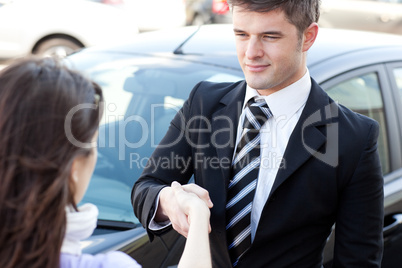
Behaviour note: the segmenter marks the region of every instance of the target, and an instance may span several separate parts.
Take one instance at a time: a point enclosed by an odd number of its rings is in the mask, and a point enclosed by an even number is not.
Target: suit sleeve
[[[379,132],[379,127],[377,122],[373,122],[368,132],[366,144],[353,174],[347,185],[342,190],[340,194],[335,230],[335,247],[334,252],[333,267],[380,267],[383,247],[382,231],[383,227],[383,201],[384,197],[383,192],[383,179],[379,157],[377,149],[377,140]]]
[[[188,140],[189,138],[186,129],[187,122],[190,117],[190,109],[192,100],[200,84],[195,87],[181,109],[171,122],[167,132],[153,153],[140,177],[136,182],[133,187],[131,196],[134,212],[136,216],[147,231],[151,241],[154,235],[158,235],[168,230],[153,231],[148,228],[151,219],[155,211],[155,201],[159,193],[162,188],[170,185],[173,181],[177,181],[183,184],[187,184],[193,173],[192,158],[192,149]]]

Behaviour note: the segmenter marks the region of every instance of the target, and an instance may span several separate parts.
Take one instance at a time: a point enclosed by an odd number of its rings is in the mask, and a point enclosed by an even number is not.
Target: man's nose
[[[247,58],[250,59],[258,58],[263,56],[263,49],[261,41],[259,38],[253,37],[254,38],[250,38],[247,46],[246,55]]]

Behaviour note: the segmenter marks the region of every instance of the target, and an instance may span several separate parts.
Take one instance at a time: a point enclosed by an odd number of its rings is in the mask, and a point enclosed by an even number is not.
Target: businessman
[[[188,230],[188,217],[180,208],[176,197],[169,185],[174,181],[181,182],[183,190],[197,194],[211,208],[210,227],[210,242],[214,267],[321,267],[326,240],[335,224],[335,241],[332,267],[380,267],[382,254],[383,198],[383,178],[377,150],[378,124],[373,120],[355,113],[333,101],[310,76],[306,64],[306,54],[315,41],[318,32],[319,0],[231,0],[233,27],[238,58],[246,80],[234,83],[219,83],[201,82],[195,86],[181,110],[172,121],[167,133],[153,154],[148,166],[133,187],[132,198],[134,212],[147,230],[151,239],[172,227],[186,237]],[[187,169],[155,166],[158,160],[172,154],[191,163]],[[193,175],[196,184],[186,184]]]

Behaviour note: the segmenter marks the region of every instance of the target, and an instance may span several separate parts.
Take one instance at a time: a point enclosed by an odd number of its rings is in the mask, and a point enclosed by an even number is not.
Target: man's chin
[[[247,85],[252,88],[256,90],[264,90],[271,87],[270,86],[270,85],[266,83],[256,81],[252,79],[248,79],[246,78]]]

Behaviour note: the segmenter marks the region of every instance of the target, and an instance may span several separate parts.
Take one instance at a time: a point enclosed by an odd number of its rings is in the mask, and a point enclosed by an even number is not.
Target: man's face
[[[299,40],[298,32],[296,27],[288,22],[282,10],[274,10],[269,12],[263,13],[248,11],[236,5],[233,9],[233,23],[238,60],[244,73],[247,82],[250,87],[258,90],[261,95],[267,95],[277,91],[295,82],[303,76],[306,70],[304,56],[302,49],[302,45],[303,39]]]

